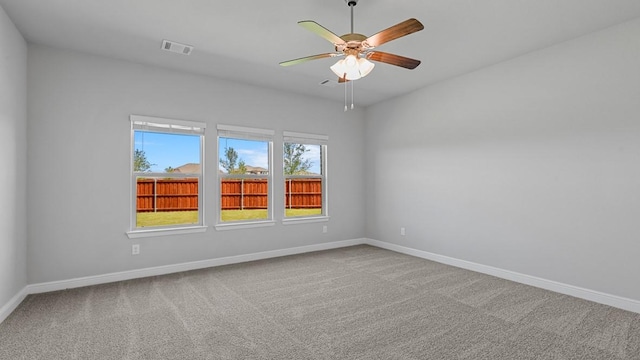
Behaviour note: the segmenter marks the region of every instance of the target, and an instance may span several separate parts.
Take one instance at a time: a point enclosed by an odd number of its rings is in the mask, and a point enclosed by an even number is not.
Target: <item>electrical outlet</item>
[[[401,236],[405,236],[406,234],[405,229],[406,228],[402,227],[400,229],[400,234]]]
[[[132,255],[139,255],[140,253],[140,245],[138,244],[133,244],[132,247]]]
[[[324,224],[322,231],[323,233],[327,233],[328,229],[329,228],[325,225]]]

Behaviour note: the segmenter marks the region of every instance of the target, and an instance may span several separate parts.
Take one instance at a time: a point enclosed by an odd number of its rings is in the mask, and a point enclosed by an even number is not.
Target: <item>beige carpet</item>
[[[0,326],[0,359],[342,359],[594,359],[640,359],[640,315],[476,273],[368,246],[359,246],[314,253],[30,296]]]

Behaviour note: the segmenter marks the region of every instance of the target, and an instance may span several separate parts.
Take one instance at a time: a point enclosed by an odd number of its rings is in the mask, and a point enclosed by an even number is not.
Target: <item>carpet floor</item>
[[[29,296],[0,326],[0,359],[274,359],[473,359],[560,359],[601,360],[640,359],[640,315],[610,307],[414,257],[365,245],[292,256]]]

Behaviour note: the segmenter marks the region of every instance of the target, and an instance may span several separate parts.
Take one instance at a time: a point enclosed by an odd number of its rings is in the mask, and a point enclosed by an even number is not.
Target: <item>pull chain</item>
[[[354,107],[354,81],[351,81],[351,108],[353,111]]]
[[[345,75],[344,92],[344,111],[345,113],[348,109],[347,104],[347,90],[348,82],[346,80],[346,73]]]
[[[347,87],[350,82],[351,84],[351,105],[350,107],[352,111],[354,108],[354,81],[347,81],[346,78],[346,74],[344,74],[345,84],[345,101],[344,112],[348,111],[347,102]],[[357,0],[352,0],[347,2],[348,6],[350,7],[351,19],[351,34],[355,33],[354,32],[354,7],[357,3]]]
[[[348,111],[347,101],[347,92],[349,84],[350,82],[351,86],[351,104],[350,109],[353,110],[354,108],[354,81],[345,81],[344,88],[344,112]]]

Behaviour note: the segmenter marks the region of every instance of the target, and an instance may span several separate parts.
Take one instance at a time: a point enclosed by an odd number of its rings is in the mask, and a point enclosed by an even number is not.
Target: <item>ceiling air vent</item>
[[[163,40],[162,45],[162,49],[168,51],[185,55],[190,55],[193,50],[193,46],[188,45],[179,43],[177,42],[167,40]]]

